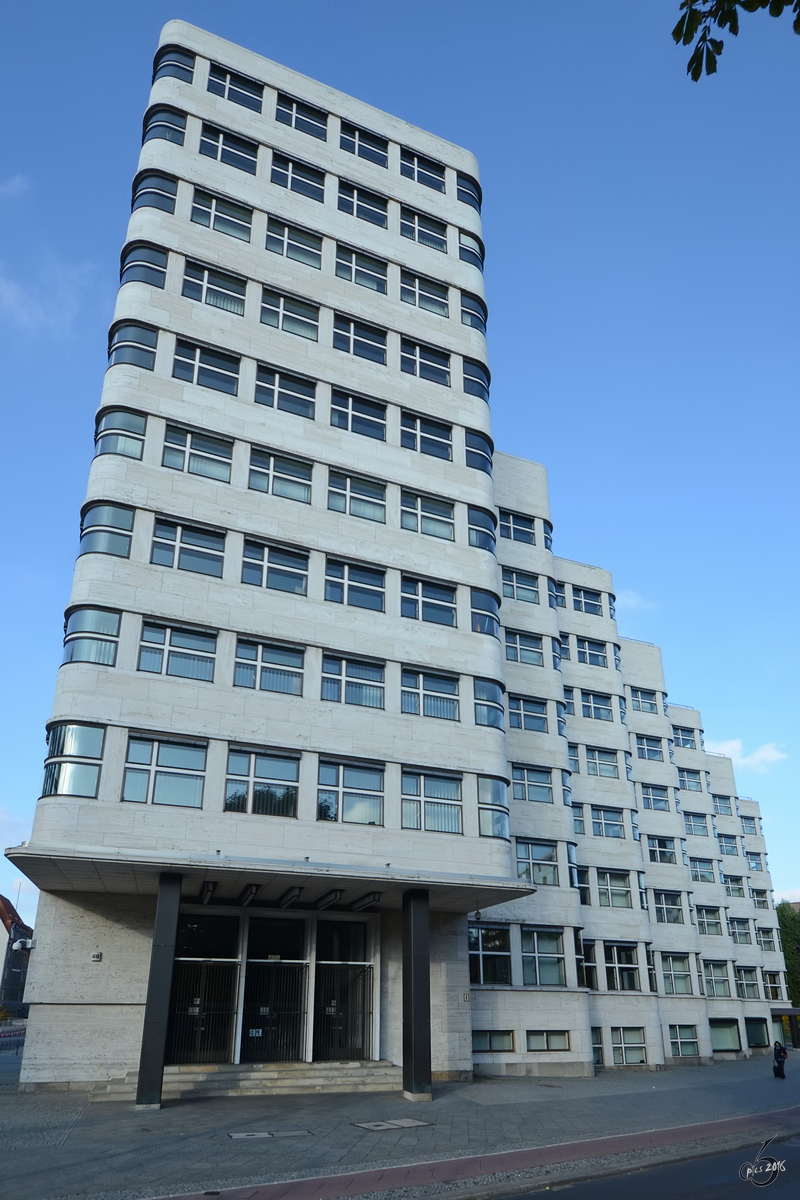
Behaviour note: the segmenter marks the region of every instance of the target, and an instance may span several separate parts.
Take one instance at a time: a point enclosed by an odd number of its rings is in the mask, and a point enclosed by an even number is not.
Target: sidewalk
[[[670,1069],[660,1072],[608,1073],[595,1079],[484,1080],[473,1084],[449,1084],[435,1091],[433,1104],[413,1107],[394,1094],[333,1096],[226,1098],[176,1102],[159,1111],[136,1113],[131,1104],[89,1104],[81,1093],[18,1094],[0,1054],[0,1138],[3,1200],[123,1200],[222,1193],[222,1200],[331,1200],[335,1197],[381,1193],[399,1198],[453,1192],[474,1196],[530,1190],[530,1186],[758,1143],[759,1138],[800,1132],[800,1069],[790,1057],[786,1081],[774,1080],[769,1059]]]

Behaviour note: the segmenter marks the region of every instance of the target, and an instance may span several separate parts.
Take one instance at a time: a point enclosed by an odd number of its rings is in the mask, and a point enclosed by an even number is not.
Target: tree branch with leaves
[[[732,36],[739,36],[739,9],[752,13],[766,8],[772,17],[780,17],[788,9],[795,14],[792,30],[800,36],[800,0],[681,0],[680,8],[681,16],[672,33],[674,41],[685,46],[694,46],[687,65],[687,72],[695,83],[701,78],[704,69],[707,76],[716,73],[718,57],[722,54],[724,44],[721,38],[711,36],[714,29],[729,31]]]

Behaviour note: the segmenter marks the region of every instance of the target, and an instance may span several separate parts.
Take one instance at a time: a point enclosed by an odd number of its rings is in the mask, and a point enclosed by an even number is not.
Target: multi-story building
[[[156,56],[96,435],[39,805],[31,840],[8,855],[43,890],[26,997],[32,1007],[22,1080],[28,1084],[111,1079],[139,1067],[139,1102],[159,1103],[163,1064],[357,1061],[402,1064],[404,1092],[425,1099],[432,1081],[483,1072],[591,1074],[596,1066],[655,1065],[768,1045],[771,1009],[784,1001],[783,967],[756,803],[736,799],[730,761],[703,752],[698,712],[667,707],[659,650],[618,636],[609,573],[554,556],[545,469],[495,451],[491,437],[478,167],[469,152],[183,22],[167,24]]]

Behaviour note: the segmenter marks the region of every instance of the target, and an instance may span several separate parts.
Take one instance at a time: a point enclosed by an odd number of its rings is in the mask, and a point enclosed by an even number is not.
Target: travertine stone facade
[[[227,949],[202,950],[186,931],[181,971],[216,962],[228,992],[227,1026],[214,1045],[173,1041],[172,1061],[257,1061],[271,1008],[248,992],[258,964],[285,963],[303,976],[293,1034],[275,1034],[270,1056],[401,1058],[401,896],[412,887],[430,892],[433,1077],[455,1079],[471,1072],[590,1075],[596,1066],[657,1066],[674,1058],[748,1052],[772,1037],[771,1008],[785,1004],[785,983],[757,803],[737,797],[730,761],[704,752],[699,712],[668,705],[658,648],[619,637],[609,572],[554,556],[545,468],[495,451],[491,441],[478,167],[469,152],[192,26],[172,21],[163,29],[137,173],[86,502],[52,718],[48,767],[31,840],[9,854],[44,889],[28,986],[32,1025],[22,1073],[28,1083],[116,1077],[137,1065],[159,873],[182,874],[185,927],[234,930]],[[267,921],[302,921],[293,950],[253,950]],[[359,1033],[327,1019],[353,1001],[359,969]],[[197,1016],[205,1000],[183,1011],[176,983],[174,1020]],[[335,974],[338,999],[319,999]]]

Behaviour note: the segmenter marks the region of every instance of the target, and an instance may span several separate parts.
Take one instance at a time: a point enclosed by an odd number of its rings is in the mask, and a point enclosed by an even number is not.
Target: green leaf
[[[705,69],[707,76],[717,72],[717,58],[709,46],[707,46],[705,52]]]
[[[682,15],[672,32],[672,37],[676,44],[679,44],[683,38],[686,25],[686,15]]]
[[[697,82],[701,78],[703,65],[703,46],[696,47],[689,60],[687,66],[687,72],[693,81]]]
[[[722,40],[709,38],[708,43],[715,55],[721,55],[724,44]]]

